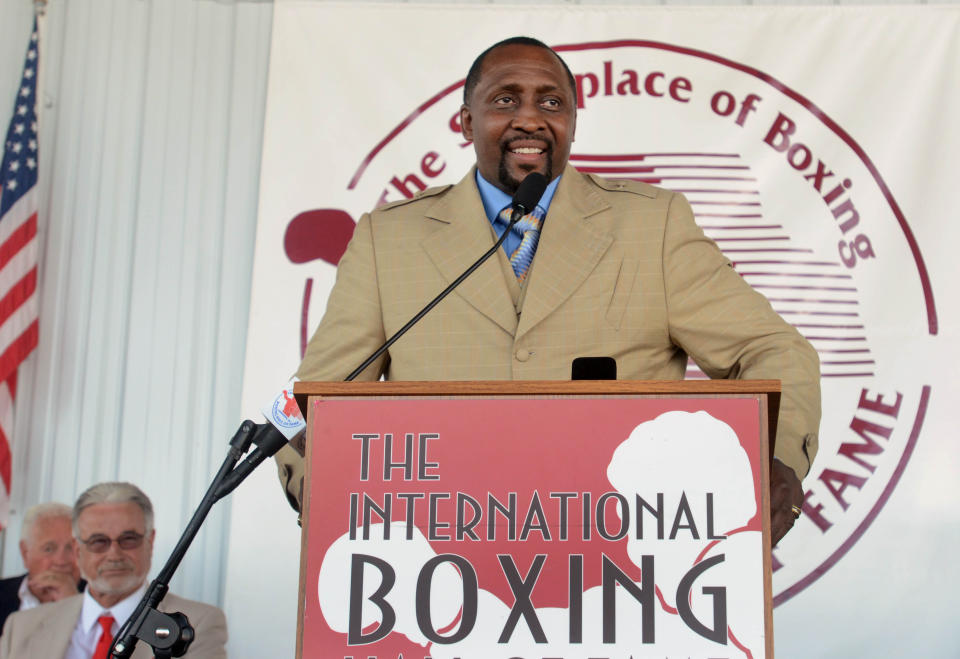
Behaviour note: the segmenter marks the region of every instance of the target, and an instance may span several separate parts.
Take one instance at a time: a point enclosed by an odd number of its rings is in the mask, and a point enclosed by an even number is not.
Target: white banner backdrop
[[[670,8],[337,5],[290,1],[276,3],[243,408],[251,415],[295,369],[304,343],[321,317],[337,260],[356,218],[379,203],[401,199],[426,186],[457,182],[475,160],[456,125],[464,75],[474,57],[491,43],[516,33],[532,35],[558,48],[576,76],[581,99],[572,163],[580,169],[652,182],[687,194],[701,225],[735,263],[737,270],[815,345],[822,359],[824,405],[820,453],[806,485],[805,514],[775,555],[776,649],[781,657],[915,656],[952,657],[960,653],[952,612],[958,602],[952,549],[960,538],[959,487],[951,405],[959,390],[950,377],[958,356],[954,245],[960,235],[950,194],[960,167],[960,70],[960,10],[954,7]],[[293,651],[300,534],[270,469],[264,469],[235,493],[226,599],[231,628],[231,656],[262,656],[278,647]],[[268,611],[249,605],[250,596],[271,603]]]

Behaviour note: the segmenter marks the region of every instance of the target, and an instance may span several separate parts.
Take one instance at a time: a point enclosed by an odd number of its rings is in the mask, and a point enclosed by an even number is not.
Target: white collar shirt
[[[109,613],[115,618],[110,631],[115,637],[120,628],[132,614],[146,590],[146,581],[135,592],[111,607],[105,608],[92,597],[88,585],[84,592],[81,612],[75,627],[64,659],[90,659],[102,634],[102,630],[98,620],[101,616]]]
[[[19,610],[22,611],[28,610],[36,607],[41,604],[35,595],[29,590],[28,583],[29,575],[25,575],[21,581],[18,591],[18,595],[20,603]]]

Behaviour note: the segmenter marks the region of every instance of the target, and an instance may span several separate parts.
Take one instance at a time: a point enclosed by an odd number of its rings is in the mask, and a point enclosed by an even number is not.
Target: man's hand
[[[48,571],[28,576],[28,587],[41,603],[46,603],[60,600],[78,593],[76,580],[73,575],[60,572]]]
[[[798,509],[802,507],[804,496],[801,483],[792,469],[775,458],[772,463],[771,478],[771,496],[770,500],[771,516],[771,545],[775,547],[793,526],[798,516],[794,511],[794,506]]]

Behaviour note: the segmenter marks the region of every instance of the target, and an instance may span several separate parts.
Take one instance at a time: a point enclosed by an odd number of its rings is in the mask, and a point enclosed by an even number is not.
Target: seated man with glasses
[[[15,613],[8,618],[0,641],[0,659],[12,659],[40,657],[55,659],[106,659],[113,638],[133,612],[146,590],[155,533],[151,501],[140,489],[129,483],[110,482],[95,485],[81,494],[73,508],[72,523],[78,566],[88,583],[84,593],[28,611]],[[227,634],[225,617],[220,609],[168,593],[158,608],[162,611],[179,611],[187,616],[195,631],[195,639],[185,656],[192,659],[225,658]],[[133,657],[137,659],[153,655],[149,646],[139,642]]]

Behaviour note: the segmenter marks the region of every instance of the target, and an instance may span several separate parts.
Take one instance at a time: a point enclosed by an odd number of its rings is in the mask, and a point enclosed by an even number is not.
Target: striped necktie
[[[528,272],[534,256],[539,240],[541,224],[545,213],[540,206],[536,206],[532,212],[524,216],[512,227],[512,231],[522,237],[521,243],[510,256],[510,263],[519,282],[523,282]],[[500,211],[499,218],[509,225],[512,211],[509,206]]]

